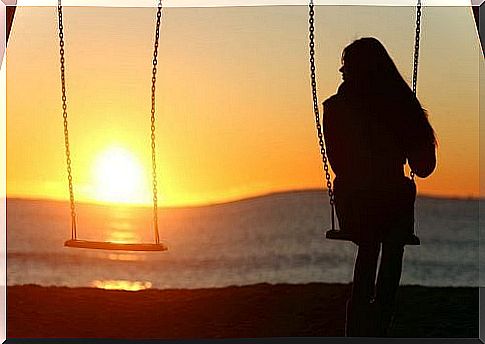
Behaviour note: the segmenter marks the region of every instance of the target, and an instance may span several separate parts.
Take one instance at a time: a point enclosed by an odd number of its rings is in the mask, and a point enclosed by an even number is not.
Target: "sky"
[[[159,201],[164,206],[215,203],[279,191],[322,188],[324,183],[312,108],[308,58],[308,11],[306,6],[269,6],[259,7],[166,8],[163,15],[157,81],[157,166]],[[153,8],[64,7],[67,94],[74,189],[76,200],[88,202],[123,200],[134,203],[151,203],[150,108],[151,65],[155,12]],[[68,199],[62,118],[56,7],[22,7],[17,10],[7,50],[7,197]],[[438,167],[431,177],[417,182],[419,194],[445,197],[479,197],[479,121],[478,92],[480,47],[471,9],[463,7],[430,7],[423,10],[418,97],[428,111],[439,140]],[[407,81],[411,82],[415,16],[414,7],[318,6],[316,10],[317,70],[320,103],[335,92],[341,81],[339,71],[341,50],[355,39],[372,35],[383,42]]]

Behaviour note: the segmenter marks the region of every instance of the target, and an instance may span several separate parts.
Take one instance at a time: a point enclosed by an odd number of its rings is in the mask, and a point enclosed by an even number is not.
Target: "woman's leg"
[[[376,304],[380,314],[381,322],[380,331],[381,335],[387,335],[394,314],[395,308],[397,291],[399,286],[402,270],[402,265],[404,250],[404,245],[397,243],[383,243],[382,248],[382,254],[376,286]]]
[[[369,333],[369,326],[367,326],[370,314],[369,313],[371,299],[374,297],[376,272],[377,268],[377,264],[380,248],[380,242],[367,242],[359,244],[354,270],[351,298],[348,303],[347,307],[346,336],[360,336],[373,335]]]

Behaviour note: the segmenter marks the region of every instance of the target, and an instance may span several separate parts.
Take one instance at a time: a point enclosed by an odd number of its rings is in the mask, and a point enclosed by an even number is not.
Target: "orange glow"
[[[162,27],[157,79],[156,132],[159,207],[216,203],[279,191],[320,188],[325,186],[316,134],[308,73],[308,14],[304,7],[274,7],[166,9],[168,21]],[[66,8],[66,47],[69,129],[75,199],[79,202],[101,202],[151,205],[150,106],[154,8]],[[7,61],[7,196],[69,200],[61,111],[57,25],[48,25],[56,16],[56,7],[20,7],[17,12],[9,41]],[[430,7],[426,10],[420,55],[418,97],[428,111],[439,140],[438,167],[431,177],[417,182],[419,194],[460,197],[479,197],[479,92],[478,64],[483,62],[471,8]],[[320,102],[334,93],[341,81],[339,71],[342,48],[358,37],[372,35],[383,41],[406,80],[411,80],[414,33],[414,7],[325,6],[316,16],[321,25],[317,34],[318,94]]]
[[[109,290],[138,291],[152,288],[152,282],[141,281],[117,280],[96,280],[91,282],[91,286],[97,288]]]

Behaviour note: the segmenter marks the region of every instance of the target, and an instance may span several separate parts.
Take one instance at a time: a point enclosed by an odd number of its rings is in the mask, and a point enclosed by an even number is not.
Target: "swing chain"
[[[319,108],[317,93],[315,58],[315,48],[314,33],[315,29],[314,24],[314,7],[313,0],[310,0],[309,5],[309,32],[310,62],[311,80],[313,104],[317,132],[320,150],[326,182],[331,208],[332,230],[335,226],[334,206],[335,202],[330,173],[325,144],[323,138],[323,132],[320,119]]]
[[[421,27],[421,23],[422,7],[421,0],[418,0],[417,4],[416,13],[416,20],[415,39],[414,54],[413,67],[412,90],[416,96],[417,90],[418,66],[419,60],[420,37]],[[415,177],[415,173],[411,169],[410,176],[414,182]]]
[[[157,177],[156,170],[156,156],[155,143],[156,139],[155,132],[155,105],[156,83],[156,77],[158,60],[157,59],[158,55],[159,39],[160,34],[159,33],[162,13],[162,1],[159,0],[157,10],[157,16],[154,47],[152,66],[152,75],[151,98],[151,150],[152,162],[153,206],[153,221],[156,244],[159,244],[158,217]]]
[[[64,131],[65,150],[67,170],[70,200],[71,220],[71,235],[72,239],[76,239],[77,235],[76,224],[76,215],[74,197],[72,177],[71,161],[69,141],[68,122],[66,89],[65,82],[65,61],[64,52],[65,54],[64,45],[64,32],[61,0],[58,0],[58,10],[60,49],[60,68],[61,74],[62,96],[63,121]]]
[[[317,132],[322,159],[326,182],[330,199],[330,203],[333,207],[334,201],[334,195],[332,187],[331,178],[329,171],[328,158],[327,160],[326,150],[323,138],[323,133],[321,125],[318,102],[317,91],[316,74],[315,59],[314,26],[314,9],[313,0],[310,1],[309,9],[310,19],[309,18],[310,32],[309,36],[310,40],[310,59],[311,81],[312,89],[313,105],[314,109]]]
[[[421,0],[418,0],[416,12],[416,19],[415,40],[414,53],[413,70],[412,89],[414,94],[416,94],[417,88],[418,67],[419,59],[420,38],[421,26],[421,21],[422,9]]]

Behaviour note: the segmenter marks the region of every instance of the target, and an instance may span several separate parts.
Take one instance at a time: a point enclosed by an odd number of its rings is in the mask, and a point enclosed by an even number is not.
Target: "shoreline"
[[[345,303],[350,293],[350,284],[311,283],[307,284],[264,284],[198,289],[149,289],[138,291],[125,291],[90,288],[44,287],[33,285],[7,286],[7,338],[118,338],[133,339],[137,338],[178,339],[271,337],[339,337],[344,335]],[[396,322],[391,334],[394,337],[432,337],[477,338],[479,321],[479,287],[427,287],[406,285],[399,288]]]

